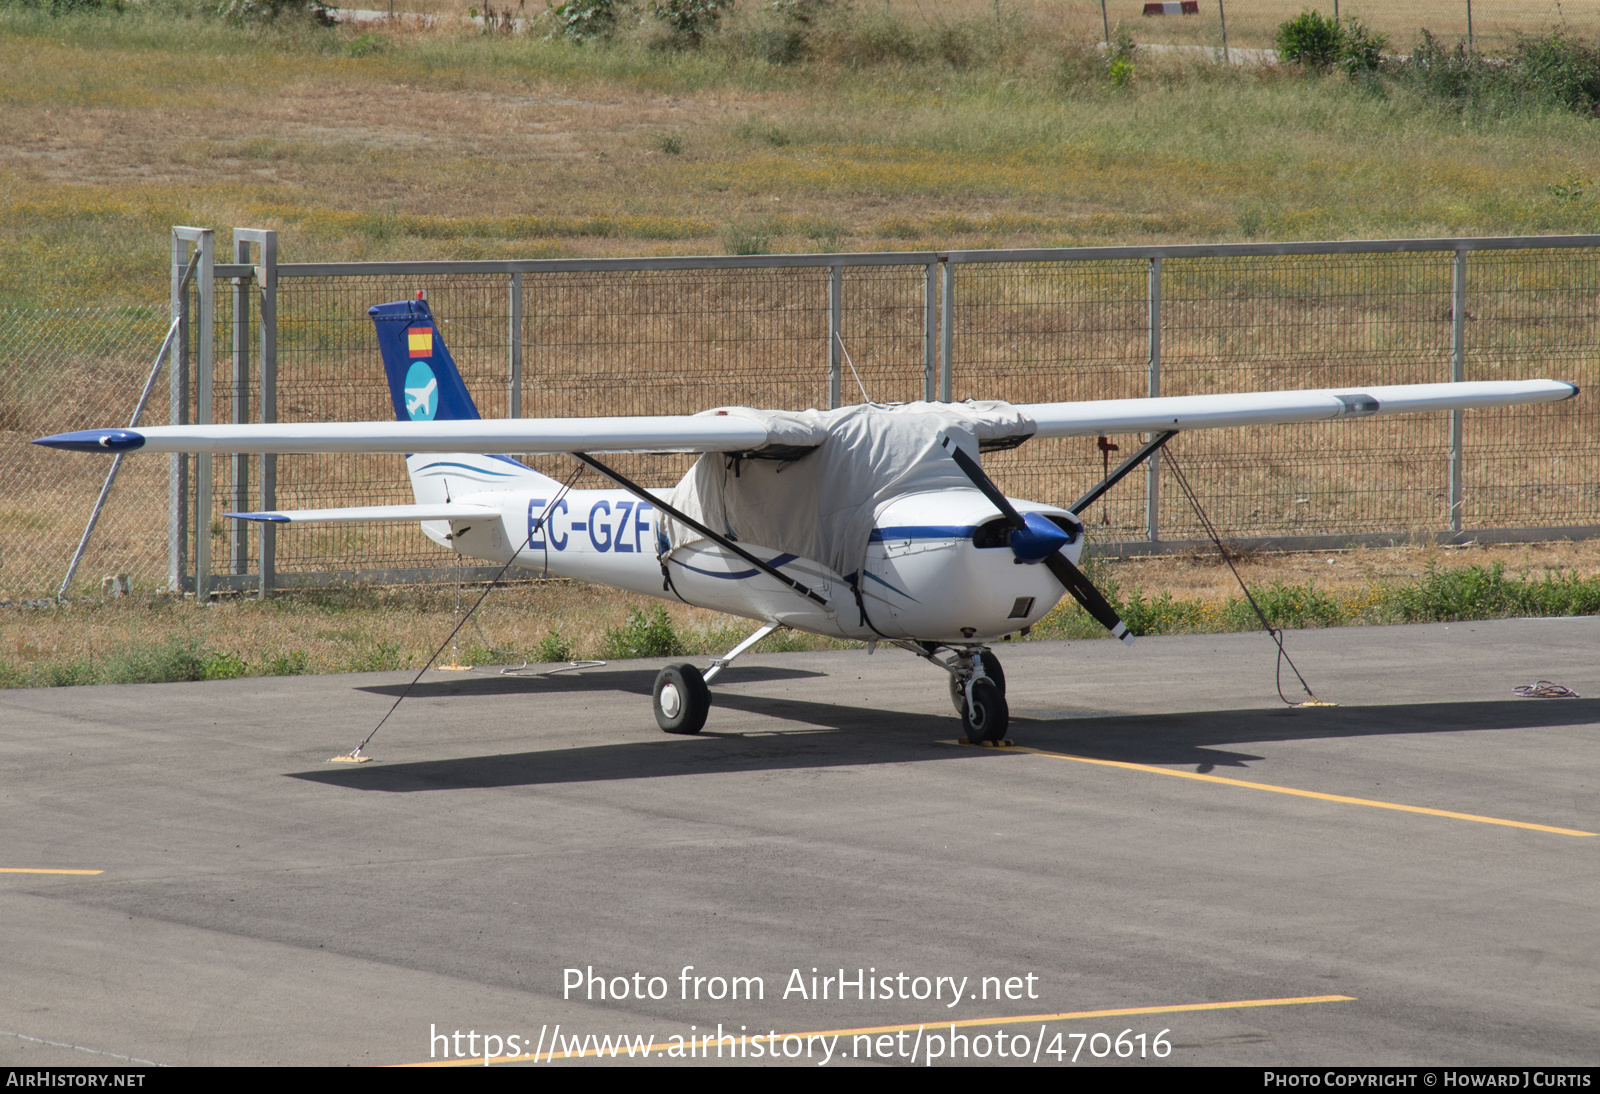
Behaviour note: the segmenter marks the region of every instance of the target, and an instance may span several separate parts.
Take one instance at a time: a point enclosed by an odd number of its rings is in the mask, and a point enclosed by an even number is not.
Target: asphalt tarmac
[[[374,739],[367,765],[330,764],[376,725],[410,673],[0,692],[0,868],[100,873],[0,873],[0,1064],[434,1064],[487,1050],[557,1056],[552,1066],[593,1066],[603,1036],[656,1038],[636,1067],[718,1060],[698,1039],[721,1028],[723,1059],[829,1066],[955,1062],[1062,1066],[1428,1064],[1556,1065],[1600,1062],[1600,796],[1600,618],[1291,632],[1288,649],[1328,708],[1287,709],[1274,692],[1274,648],[1262,634],[1002,645],[1017,750],[963,748],[943,678],[905,652],[749,655],[723,675],[705,734],[677,739],[656,730],[648,699],[658,660],[538,678],[431,671]],[[1579,691],[1578,699],[1517,699],[1511,688],[1543,678]]]

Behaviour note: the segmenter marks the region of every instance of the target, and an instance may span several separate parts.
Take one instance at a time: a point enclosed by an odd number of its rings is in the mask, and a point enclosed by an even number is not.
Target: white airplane
[[[741,654],[779,627],[903,648],[945,671],[968,739],[1001,740],[1008,722],[1004,675],[990,644],[1038,622],[1067,592],[1124,643],[1134,638],[1078,566],[1084,549],[1083,509],[1181,430],[1304,422],[1558,401],[1577,395],[1576,385],[1550,380],[1473,382],[1016,405],[995,402],[876,404],[794,412],[727,407],[688,416],[481,420],[423,299],[372,307],[397,422],[225,424],[87,430],[42,438],[34,443],[70,450],[225,453],[371,452],[405,454],[415,504],[227,515],[286,524],[417,520],[426,536],[459,554],[709,608],[760,622],[753,634],[703,671],[685,662],[663,668],[653,688],[656,721],[667,733],[699,733],[712,703],[708,683]],[[1152,440],[1069,508],[1006,498],[982,470],[979,454],[1044,437],[1089,436],[1145,432]],[[702,454],[688,474],[671,491],[643,489],[595,456],[614,452]],[[614,490],[570,490],[505,454],[569,453],[618,485]]]

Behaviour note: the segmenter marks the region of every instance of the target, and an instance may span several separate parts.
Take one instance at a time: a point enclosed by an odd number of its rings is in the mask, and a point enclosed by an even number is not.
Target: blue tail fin
[[[382,304],[370,308],[368,314],[374,321],[396,416],[400,421],[473,420],[481,418],[446,347],[425,300],[419,299]],[[553,496],[559,485],[520,462],[505,455],[459,453],[410,455],[406,460],[415,500],[422,504],[434,504],[477,493],[517,489],[550,490]],[[448,525],[424,522],[424,532],[446,546]]]
[[[374,322],[396,416],[399,421],[474,420],[481,418],[447,349],[425,299],[415,299],[377,305],[367,311]]]

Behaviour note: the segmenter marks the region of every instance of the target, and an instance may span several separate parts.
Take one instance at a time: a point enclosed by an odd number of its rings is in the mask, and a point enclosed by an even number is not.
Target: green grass
[[[1510,576],[1502,564],[1442,570],[1432,567],[1419,580],[1380,582],[1355,592],[1335,592],[1317,588],[1311,581],[1304,585],[1271,584],[1249,590],[1268,621],[1274,628],[1294,628],[1464,621],[1514,617],[1600,615],[1600,577],[1587,578],[1564,572]],[[1260,618],[1243,595],[1222,601],[1177,599],[1165,592],[1149,595],[1137,588],[1124,595],[1114,582],[1102,577],[1098,581],[1132,633],[1139,636],[1247,631],[1261,628]],[[1033,630],[1033,638],[1095,637],[1102,631],[1073,601],[1065,600]]]
[[[191,681],[328,672],[392,671],[417,667],[427,655],[400,639],[377,636],[374,617],[387,610],[370,590],[320,594],[286,606],[261,605],[269,613],[351,619],[350,625],[318,632],[337,652],[314,659],[294,649],[253,660],[191,639],[161,638],[122,643],[99,655],[37,658],[24,666],[0,661],[0,687],[69,686],[92,684]],[[1600,579],[1561,571],[1514,575],[1498,564],[1443,570],[1432,567],[1418,579],[1379,581],[1357,591],[1320,589],[1314,583],[1255,586],[1251,591],[1272,626],[1284,628],[1465,621],[1501,618],[1600,614]],[[549,663],[589,657],[604,660],[721,655],[744,639],[754,624],[730,619],[705,626],[676,623],[660,605],[652,609],[630,608],[622,624],[604,627],[588,644],[565,636],[558,624],[529,646],[478,643],[462,648],[461,659],[468,664]],[[1179,599],[1166,592],[1150,595],[1138,588],[1125,592],[1092,560],[1088,570],[1132,631],[1139,636],[1235,632],[1259,629],[1260,621],[1243,596],[1220,600]],[[1031,630],[1030,640],[1105,637],[1105,630],[1068,598]],[[754,648],[761,653],[857,648],[861,645],[781,629]]]
[[[300,675],[310,671],[304,654],[278,655],[253,664],[231,652],[207,648],[195,640],[169,638],[163,641],[129,643],[112,649],[97,657],[92,655],[80,658],[48,659],[22,667],[0,661],[0,687],[70,686],[95,684],[160,683],[231,679],[252,676]]]

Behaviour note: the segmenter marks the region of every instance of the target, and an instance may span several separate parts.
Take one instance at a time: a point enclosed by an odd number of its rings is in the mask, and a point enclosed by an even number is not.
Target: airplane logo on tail
[[[432,421],[438,411],[438,382],[430,366],[424,361],[415,361],[407,372],[404,388],[407,414],[412,421]]]

